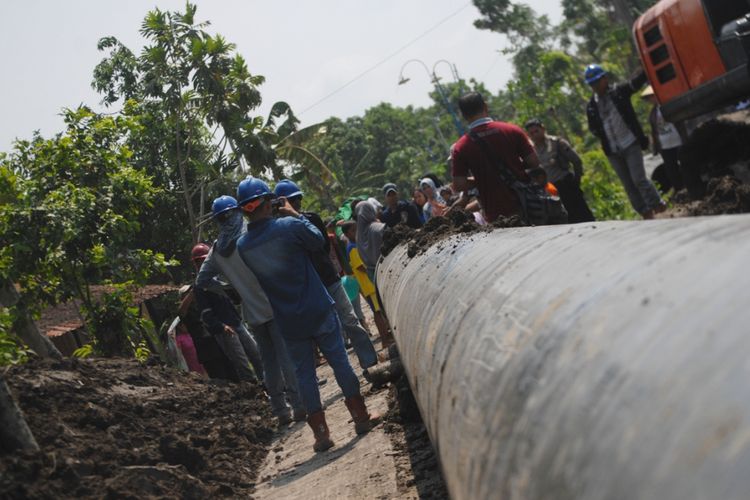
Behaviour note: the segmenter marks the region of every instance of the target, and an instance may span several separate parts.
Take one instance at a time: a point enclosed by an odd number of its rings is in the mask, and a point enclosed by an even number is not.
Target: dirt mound
[[[683,146],[681,155],[687,168],[695,168],[711,177],[716,177],[730,173],[732,166],[739,162],[750,160],[750,141],[747,140],[750,135],[750,109],[718,116],[701,124],[691,135],[687,143]]]
[[[0,456],[0,498],[116,497],[121,498],[165,497],[182,498],[203,498],[220,496],[247,497],[253,490],[257,468],[262,462],[273,433],[265,423],[271,421],[270,410],[260,387],[247,383],[239,384],[211,381],[163,367],[146,367],[133,360],[110,359],[106,360],[73,360],[56,363],[38,361],[10,369],[5,377],[41,448],[41,452]]]
[[[673,217],[696,216],[746,213],[750,212],[750,185],[746,184],[731,176],[723,176],[709,180],[706,196],[702,200],[692,201],[686,191],[677,192],[671,200],[673,205],[665,214],[666,217]]]
[[[387,229],[384,234],[381,254],[385,257],[397,246],[403,243],[408,243],[407,255],[411,258],[426,251],[430,247],[440,241],[452,235],[461,234],[465,235],[480,232],[490,232],[498,228],[519,227],[528,225],[518,216],[500,217],[490,225],[484,226],[477,223],[472,213],[457,209],[453,209],[444,217],[434,217],[428,220],[422,229],[415,230],[401,224]]]

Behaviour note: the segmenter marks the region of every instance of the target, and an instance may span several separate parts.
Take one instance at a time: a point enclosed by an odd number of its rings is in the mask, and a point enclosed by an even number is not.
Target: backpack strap
[[[503,160],[490,148],[488,143],[472,129],[468,134],[472,141],[478,144],[484,155],[489,161],[491,165],[494,164],[499,167],[496,171],[503,183],[510,187],[521,180],[516,173],[509,169]]]

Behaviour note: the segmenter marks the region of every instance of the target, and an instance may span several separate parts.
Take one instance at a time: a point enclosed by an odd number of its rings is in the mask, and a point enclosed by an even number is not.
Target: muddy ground
[[[519,227],[528,225],[518,216],[506,217],[501,216],[491,224],[483,226],[478,224],[471,213],[458,209],[453,209],[445,217],[434,217],[428,220],[422,229],[415,230],[403,224],[387,229],[384,234],[381,252],[384,258],[401,243],[408,242],[407,255],[412,257],[426,251],[429,247],[450,236],[458,234],[466,235],[481,232],[490,232],[498,228]]]
[[[524,222],[519,216],[500,217],[490,225],[483,226],[476,223],[471,213],[458,209],[453,209],[444,217],[430,218],[422,229],[415,230],[403,224],[385,230],[381,255],[386,256],[400,244],[407,243],[407,256],[411,258],[426,251],[430,247],[453,235],[466,235],[482,232],[490,232],[496,229],[526,226]],[[685,190],[679,192],[672,196],[668,210],[658,215],[659,218],[700,216],[745,213],[750,212],[750,185],[742,182],[733,176],[727,175],[709,180],[706,195],[702,200],[692,201]]]
[[[261,389],[252,383],[232,384],[212,381],[159,366],[144,367],[134,360],[99,359],[56,362],[34,362],[9,369],[5,377],[41,448],[40,452],[0,457],[0,498],[67,498],[78,497],[141,498],[153,496],[179,498],[247,497],[254,491],[257,468],[263,460],[273,432],[266,423],[271,414]]]
[[[698,216],[745,213],[750,212],[750,184],[746,184],[731,176],[723,176],[711,179],[708,183],[706,196],[701,200],[692,201],[685,190],[676,193],[670,201],[670,208],[660,217],[675,217]]]
[[[312,454],[312,435],[304,422],[279,430],[271,417],[265,396],[257,385],[213,381],[160,366],[144,366],[134,360],[114,359],[70,360],[61,362],[37,361],[8,369],[4,375],[39,444],[41,452],[0,456],[0,498],[249,498],[288,498],[287,493],[308,491],[311,479],[350,498],[361,498],[366,490],[369,498],[448,498],[436,457],[404,378],[399,386],[371,392],[363,379],[363,390],[372,408],[387,414],[384,423],[366,437],[354,436],[351,420],[327,364],[319,369],[320,375],[329,379],[323,390],[337,446],[328,453]],[[392,477],[393,487],[385,488],[387,477]],[[272,478],[266,469],[272,463]]]
[[[447,489],[440,469],[438,460],[431,443],[406,377],[403,376],[389,387],[388,411],[385,417],[385,432],[390,436],[394,449],[400,452],[396,458],[397,470],[397,482],[401,491],[407,491],[411,488],[416,489],[419,498],[443,499],[449,498]]]

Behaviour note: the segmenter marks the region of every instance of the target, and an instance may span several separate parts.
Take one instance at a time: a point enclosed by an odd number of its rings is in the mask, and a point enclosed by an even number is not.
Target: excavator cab
[[[675,122],[696,117],[735,103],[750,96],[750,0],[661,0],[647,11],[636,21],[633,30],[641,61],[661,106],[662,113],[667,120]]]

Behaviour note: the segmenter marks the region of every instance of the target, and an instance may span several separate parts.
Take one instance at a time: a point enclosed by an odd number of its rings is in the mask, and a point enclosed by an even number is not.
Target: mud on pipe
[[[378,267],[378,284],[395,333],[404,366],[454,499],[747,499],[750,488],[750,215],[634,222],[611,222],[537,228],[514,228],[443,240],[410,260],[401,244]]]

